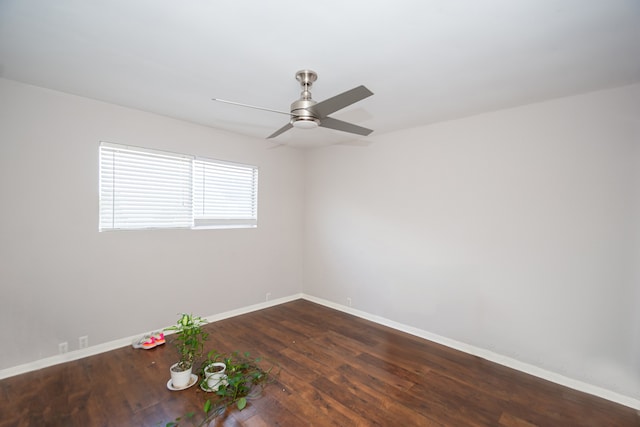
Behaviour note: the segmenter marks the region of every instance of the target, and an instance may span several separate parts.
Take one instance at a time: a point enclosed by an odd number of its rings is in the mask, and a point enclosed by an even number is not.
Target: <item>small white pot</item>
[[[174,388],[178,389],[186,387],[191,381],[192,368],[182,371],[174,371],[174,368],[177,368],[178,362],[170,367],[171,383]]]
[[[226,369],[225,363],[221,362],[215,362],[205,368],[204,373],[206,378],[207,386],[210,390],[217,391],[220,385],[226,384],[226,376],[224,373]]]

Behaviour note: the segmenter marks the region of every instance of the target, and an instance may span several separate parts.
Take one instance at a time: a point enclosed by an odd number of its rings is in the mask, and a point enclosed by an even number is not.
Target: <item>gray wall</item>
[[[640,334],[638,269],[640,165],[640,85],[636,85],[516,108],[374,137],[368,147],[336,146],[308,153],[305,246],[305,293],[347,306],[347,298],[359,310],[638,399],[640,395]]]
[[[68,341],[70,350],[78,349],[78,336],[88,335],[91,346],[174,324],[179,312],[191,312],[206,316],[263,302],[268,291],[273,299],[302,292],[302,267],[301,248],[302,236],[303,158],[300,151],[287,148],[268,150],[269,142],[251,139],[163,117],[0,79],[0,285],[2,295],[0,299],[0,370],[58,354],[58,342]],[[110,141],[257,165],[259,169],[259,227],[254,229],[212,230],[175,230],[98,232],[98,144],[100,140]]]

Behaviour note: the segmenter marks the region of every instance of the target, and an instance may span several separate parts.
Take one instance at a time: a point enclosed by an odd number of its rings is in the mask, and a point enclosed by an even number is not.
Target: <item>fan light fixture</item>
[[[299,117],[295,118],[292,118],[291,123],[293,127],[301,129],[311,129],[315,128],[319,126],[319,120],[311,117]]]

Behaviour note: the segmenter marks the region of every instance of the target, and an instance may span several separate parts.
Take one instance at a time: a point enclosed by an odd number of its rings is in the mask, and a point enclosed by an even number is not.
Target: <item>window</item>
[[[250,166],[212,161],[198,158],[194,162],[193,174],[194,220],[196,226],[225,225],[257,225],[257,169]]]
[[[258,169],[254,166],[239,164],[110,143],[102,142],[99,147],[100,167],[100,215],[99,230],[171,228],[214,228],[255,227],[257,223],[257,197]]]

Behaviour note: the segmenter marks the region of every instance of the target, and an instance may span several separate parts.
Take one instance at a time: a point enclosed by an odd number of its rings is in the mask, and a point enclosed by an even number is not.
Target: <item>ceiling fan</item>
[[[300,98],[292,103],[289,112],[280,111],[216,98],[212,100],[225,103],[262,110],[289,115],[291,120],[266,138],[274,138],[292,128],[310,129],[318,126],[365,136],[369,135],[373,130],[329,117],[333,113],[372,95],[371,91],[362,85],[320,102],[312,100],[310,89],[312,85],[317,79],[317,73],[310,70],[301,70],[296,73],[296,78],[300,83],[302,90]]]

